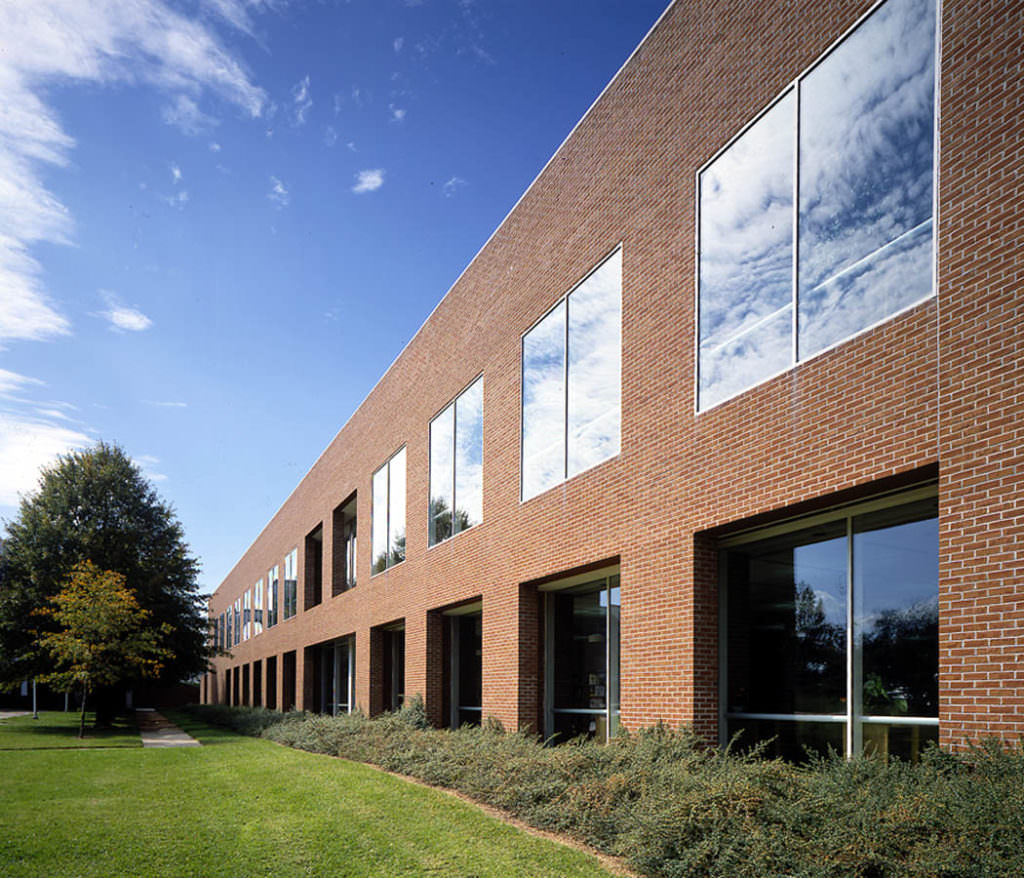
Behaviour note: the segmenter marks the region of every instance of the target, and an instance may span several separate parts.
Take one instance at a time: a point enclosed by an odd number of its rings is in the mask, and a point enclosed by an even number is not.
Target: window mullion
[[[456,492],[457,478],[456,474],[457,462],[457,457],[458,405],[457,407],[458,398],[451,403],[452,410],[451,475],[451,485],[452,489],[451,494],[452,499],[451,508],[451,517],[450,536],[456,535],[456,513],[457,501]]]
[[[793,231],[792,264],[792,365],[799,363],[799,314],[798,310],[799,258],[799,224],[800,204],[799,200],[800,188],[800,78],[794,81],[794,133],[793,156]]]
[[[563,470],[562,477],[563,481],[568,478],[569,408],[568,398],[569,394],[569,350],[570,300],[571,296],[567,296],[565,302],[565,316],[563,362]]]
[[[860,654],[854,623],[855,611],[854,574],[853,518],[849,515],[846,520],[847,563],[846,618],[847,670],[847,705],[846,754],[849,759],[860,751],[860,731],[858,721],[860,713],[860,700],[859,672]]]

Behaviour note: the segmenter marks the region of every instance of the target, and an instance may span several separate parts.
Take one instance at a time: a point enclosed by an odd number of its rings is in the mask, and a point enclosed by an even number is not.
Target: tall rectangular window
[[[621,294],[622,252],[620,247],[569,293],[522,338],[522,497],[524,501],[619,453],[620,445],[621,391]]]
[[[241,597],[235,600],[234,609],[234,645],[238,645],[242,639],[242,614]]]
[[[788,89],[781,98],[699,173],[698,312],[698,409],[708,408],[880,322],[933,295],[934,232],[933,213],[936,0],[886,0]]]
[[[234,645],[233,634],[233,611],[231,607],[229,607],[225,614],[225,618],[226,622],[225,627],[225,639],[224,648],[228,650]]]
[[[371,536],[372,540],[373,572],[378,573],[404,560],[406,555],[406,450],[404,446],[373,474],[372,489]]]
[[[253,596],[253,636],[258,635],[262,633],[264,626],[264,583],[262,578],[254,585]]]
[[[357,498],[354,492],[350,499],[335,508],[332,517],[332,597],[356,586],[357,544]]]
[[[284,571],[283,602],[283,619],[287,619],[295,615],[297,611],[297,547],[285,556]]]
[[[268,628],[277,624],[279,613],[279,567],[276,565],[269,569],[267,575],[267,613],[266,624]]]
[[[925,742],[938,740],[938,547],[937,500],[931,488],[910,496],[873,502],[724,541],[721,562],[725,628],[725,727],[727,738],[742,730],[745,744],[772,737],[772,752],[790,758],[801,759],[805,748],[856,752],[863,749],[916,760]]]
[[[242,640],[247,640],[251,637],[252,631],[252,590],[247,589],[243,595],[243,629]]]
[[[582,735],[604,741],[615,735],[619,719],[619,688],[620,576],[616,573],[605,576],[580,576],[566,583],[549,586],[545,597],[546,611],[545,634],[545,736],[558,735],[561,742]]]
[[[433,545],[482,521],[482,378],[479,378],[430,422],[430,485],[429,544]]]

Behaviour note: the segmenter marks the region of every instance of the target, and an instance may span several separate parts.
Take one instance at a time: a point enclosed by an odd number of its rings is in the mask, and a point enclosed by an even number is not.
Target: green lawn
[[[87,712],[86,738],[78,738],[80,714],[75,712],[40,711],[38,720],[33,719],[31,715],[0,720],[0,750],[90,748],[120,748],[141,747],[141,741],[133,720],[120,718],[114,724],[113,728],[97,730],[92,727],[94,716]],[[2,765],[8,760],[4,756]]]
[[[23,876],[112,876],[231,876],[418,876],[528,878],[608,875],[591,856],[523,833],[442,792],[414,785],[365,766],[302,752],[205,726],[178,714],[173,718],[205,745],[201,748],[61,751],[28,750],[0,752],[0,874],[7,878]],[[0,724],[0,742],[13,733],[7,723]]]

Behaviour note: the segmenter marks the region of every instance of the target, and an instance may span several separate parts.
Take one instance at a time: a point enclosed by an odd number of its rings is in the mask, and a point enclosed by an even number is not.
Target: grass
[[[67,751],[24,750],[0,755],[4,778],[0,788],[0,873],[7,878],[131,875],[213,878],[217,876],[460,876],[478,878],[608,876],[592,856],[524,833],[443,792],[415,785],[365,766],[290,749],[207,726],[183,714],[173,719],[205,745],[201,748]],[[11,731],[0,726],[0,741]]]
[[[87,712],[86,738],[78,738],[80,714],[76,712],[40,711],[38,721],[28,715],[0,720],[0,750],[82,749],[93,748],[141,748],[141,741],[133,720],[129,718],[118,718],[111,729],[93,729],[94,715]]]

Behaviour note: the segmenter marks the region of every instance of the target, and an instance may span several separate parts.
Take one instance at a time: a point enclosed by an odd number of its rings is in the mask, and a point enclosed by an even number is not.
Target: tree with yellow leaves
[[[157,676],[171,652],[159,644],[167,635],[168,624],[152,625],[150,612],[141,607],[122,574],[101,569],[89,560],[74,566],[68,579],[48,607],[36,611],[38,615],[49,617],[57,624],[58,629],[41,635],[37,645],[53,659],[53,670],[38,679],[68,690],[81,686],[82,698],[79,738],[84,737],[87,695],[97,687],[114,685],[126,679]]]

